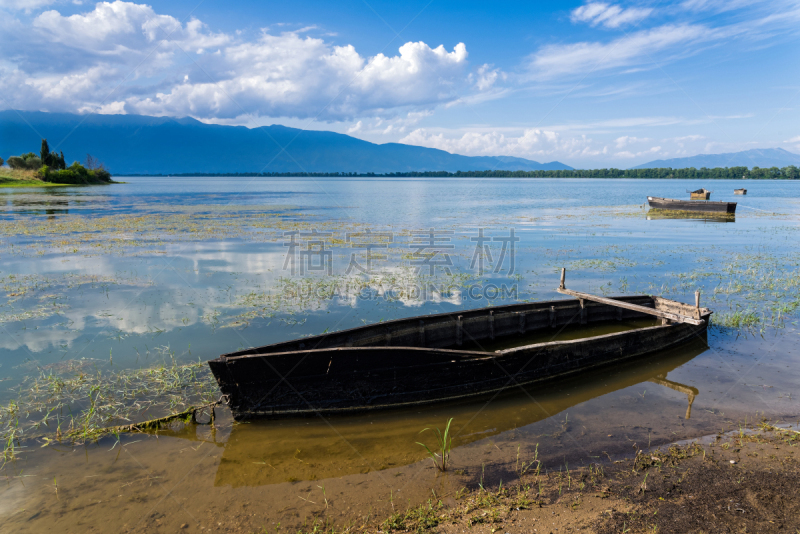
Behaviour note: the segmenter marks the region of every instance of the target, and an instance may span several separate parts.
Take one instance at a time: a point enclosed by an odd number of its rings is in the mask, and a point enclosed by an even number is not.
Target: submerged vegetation
[[[719,270],[712,270],[703,264],[698,270],[682,273],[666,273],[663,282],[651,285],[650,290],[664,296],[690,294],[696,287],[703,287],[704,305],[713,308],[712,326],[742,332],[763,332],[767,328],[783,328],[787,322],[795,319],[796,312],[800,309],[800,259],[794,254],[772,254],[764,252],[721,252],[718,261],[723,267]]]
[[[113,370],[113,358],[108,362],[87,359],[66,361],[37,368],[38,374],[28,377],[13,389],[16,397],[0,406],[0,439],[4,445],[3,462],[15,459],[21,447],[37,438],[46,443],[54,442],[83,443],[120,430],[115,426],[126,425],[185,411],[191,407],[213,403],[219,396],[218,387],[205,362],[179,365],[169,347],[162,347],[156,351],[161,356],[169,356],[169,362],[155,367],[132,370]]]

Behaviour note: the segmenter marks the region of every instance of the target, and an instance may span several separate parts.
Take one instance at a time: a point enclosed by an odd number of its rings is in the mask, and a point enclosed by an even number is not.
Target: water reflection
[[[692,405],[697,395],[699,395],[699,390],[696,388],[668,380],[665,378],[666,374],[660,374],[653,378],[649,379],[650,382],[678,391],[687,395],[688,399],[688,404],[685,419],[690,419]]]
[[[46,215],[48,220],[55,220],[55,215],[69,214],[69,201],[66,199],[49,199],[43,200],[27,198],[12,198],[8,204],[11,206],[11,212],[21,215]]]
[[[736,221],[735,214],[718,214],[712,213],[680,211],[656,209],[650,209],[647,213],[647,220],[663,220],[665,219],[699,221],[713,223],[732,223]]]
[[[466,402],[423,407],[412,411],[400,410],[327,419],[316,418],[270,421],[257,421],[233,426],[215,477],[215,486],[259,486],[299,480],[316,480],[386,469],[411,464],[426,457],[425,451],[417,443],[422,428],[439,426],[450,417],[454,418],[454,448],[514,429],[521,429],[587,401],[649,380],[688,395],[687,419],[698,389],[665,379],[667,374],[707,350],[705,339],[697,339],[691,343],[641,360],[579,377],[515,389],[493,399],[489,397]],[[194,427],[189,427],[187,436],[175,435],[196,440]]]

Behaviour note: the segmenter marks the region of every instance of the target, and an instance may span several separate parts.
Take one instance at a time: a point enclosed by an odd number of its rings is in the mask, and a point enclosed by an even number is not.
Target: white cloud
[[[594,155],[602,153],[601,149],[592,148],[592,140],[583,136],[564,138],[557,132],[537,129],[527,129],[519,136],[510,136],[497,132],[480,133],[476,132],[467,132],[460,137],[445,137],[443,133],[434,134],[420,127],[400,140],[401,143],[440,149],[448,152],[473,156],[488,155],[508,155],[522,157],[579,157],[583,155]]]
[[[588,23],[592,26],[602,25],[609,28],[616,28],[620,26],[640,21],[648,17],[652,12],[653,8],[630,8],[624,9],[618,6],[599,2],[590,2],[573,10],[570,16],[572,22],[584,22]]]
[[[461,42],[449,51],[442,46],[433,48],[422,42],[407,42],[400,47],[397,55],[361,56],[352,45],[336,46],[307,33],[314,30],[313,26],[274,35],[265,31],[251,40],[242,33],[215,33],[196,18],[184,24],[174,17],[157,13],[148,5],[117,1],[99,3],[89,12],[64,17],[55,9],[37,15],[28,28],[20,23],[0,40],[0,45],[9,59],[0,70],[0,91],[13,96],[8,107],[68,111],[118,111],[154,115],[190,116],[208,120],[223,120],[243,116],[315,118],[325,121],[343,121],[366,115],[393,116],[410,111],[428,110],[458,98],[453,88],[467,85],[467,49]],[[488,68],[480,71],[482,87],[489,87],[500,74]]]
[[[507,79],[507,74],[503,72],[498,68],[492,69],[492,65],[485,64],[478,68],[476,77],[471,74],[470,73],[469,80],[474,82],[475,87],[480,91],[485,91],[491,88],[499,78],[504,80]]]
[[[661,146],[654,146],[649,149],[637,152],[625,151],[614,153],[614,156],[619,158],[630,159],[637,158],[645,156],[652,156],[660,152],[662,148]]]
[[[360,119],[356,124],[351,127],[347,129],[347,133],[350,134],[356,133],[358,132],[362,129],[363,123]]]
[[[700,140],[705,139],[705,136],[699,135],[689,135],[685,136],[680,136],[663,140],[673,142],[681,149],[685,148],[686,143],[693,143]]]
[[[683,25],[667,25],[630,34],[605,44],[597,42],[584,42],[567,45],[549,45],[542,48],[531,57],[530,65],[538,75],[545,77],[588,72],[633,65],[642,62],[651,62],[653,54],[677,45],[685,46],[691,43],[712,38],[714,31],[702,25],[681,24]]]
[[[0,8],[12,11],[24,11],[27,13],[37,10],[43,7],[55,3],[59,0],[0,0]]]
[[[743,7],[750,6],[758,2],[753,0],[686,0],[680,4],[681,8],[691,11],[705,11],[720,12],[738,9]]]
[[[230,42],[231,38],[227,35],[210,33],[202,22],[194,18],[184,25],[177,19],[168,15],[157,14],[151,6],[120,1],[98,3],[92,12],[65,17],[55,10],[47,11],[34,18],[33,27],[43,32],[49,40],[73,48],[81,48],[96,54],[124,56],[134,53],[143,54],[152,49],[154,44],[166,45],[167,50],[175,52],[177,47],[195,53],[203,49],[222,46]]]
[[[800,136],[795,136],[797,137],[794,137],[784,141],[784,143],[800,143]]]
[[[369,120],[361,121],[355,126],[347,130],[347,133],[359,133],[363,135],[378,135],[383,136],[393,134],[405,134],[412,127],[416,125],[425,118],[433,115],[433,111],[429,110],[423,110],[421,111],[412,111],[400,116],[388,118],[383,118],[379,117]]]
[[[688,136],[683,136],[671,138],[671,140],[676,142],[695,141],[702,139],[706,138],[705,137],[701,135],[686,135]]]
[[[638,138],[634,136],[622,136],[615,139],[616,148],[620,149],[625,147],[631,144],[652,141],[648,138]]]

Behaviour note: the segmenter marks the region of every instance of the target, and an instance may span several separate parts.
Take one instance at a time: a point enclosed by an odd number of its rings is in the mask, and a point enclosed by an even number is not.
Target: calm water
[[[584,464],[664,442],[707,434],[748,417],[797,418],[798,308],[800,304],[800,183],[777,181],[521,180],[420,180],[212,178],[125,178],[128,184],[42,191],[23,189],[0,192],[0,326],[0,401],[15,399],[24,377],[57,370],[76,360],[88,372],[108,372],[206,360],[234,350],[396,318],[526,300],[554,299],[560,267],[567,268],[567,288],[608,295],[650,293],[690,303],[701,289],[701,304],[714,310],[716,323],[702,342],[599,374],[465,403],[366,416],[233,425],[223,412],[218,430],[191,426],[154,436],[127,436],[77,448],[27,443],[20,459],[5,466],[8,482],[0,507],[2,529],[36,532],[53,525],[132,530],[227,527],[237,523],[253,530],[279,522],[286,526],[316,517],[333,519],[384,512],[460,485],[513,479],[517,453],[528,459],[536,450],[553,467]],[[648,195],[682,198],[703,185],[713,190],[712,200],[739,201],[735,220],[656,218],[643,206]],[[416,442],[423,427],[441,426],[452,416],[456,430],[455,473],[437,478]],[[748,196],[733,196],[737,187],[748,188]]]

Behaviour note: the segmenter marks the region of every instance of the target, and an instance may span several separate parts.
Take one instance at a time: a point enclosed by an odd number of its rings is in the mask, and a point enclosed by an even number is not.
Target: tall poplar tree
[[[51,163],[50,151],[48,143],[46,139],[42,139],[42,141],[40,153],[40,157],[42,165],[46,165],[50,166],[52,162]]]

